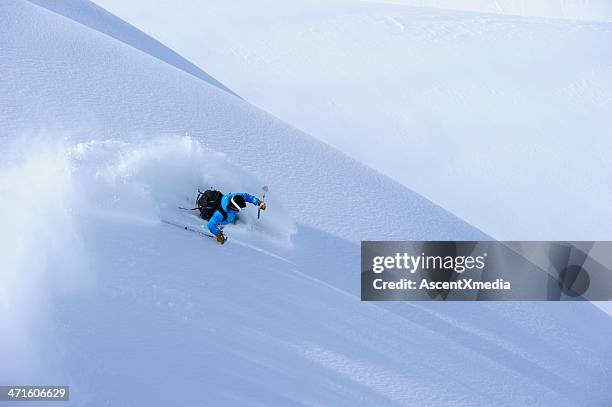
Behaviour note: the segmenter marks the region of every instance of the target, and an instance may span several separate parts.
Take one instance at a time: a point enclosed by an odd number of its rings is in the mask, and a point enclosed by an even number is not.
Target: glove
[[[227,239],[221,231],[216,237],[217,242],[218,242],[222,245],[224,244]]]
[[[266,206],[265,202],[261,201],[259,205],[259,208],[262,210],[266,210]]]

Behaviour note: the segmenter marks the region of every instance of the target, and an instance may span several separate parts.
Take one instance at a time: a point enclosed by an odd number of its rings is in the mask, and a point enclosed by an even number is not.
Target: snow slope
[[[233,94],[227,87],[186,59],[167,47],[147,35],[133,26],[128,24],[90,1],[82,0],[77,2],[70,0],[31,0],[30,2],[62,15],[100,32],[108,35],[131,46],[170,64],[207,82],[223,90]]]
[[[0,248],[0,383],[66,383],[71,385],[72,405],[219,405],[223,404],[416,405],[606,405],[612,400],[607,387],[611,377],[610,319],[589,304],[371,304],[358,301],[359,239],[486,239],[482,233],[409,190],[220,89],[117,40],[26,1],[10,0],[0,3],[0,127]],[[174,207],[186,204],[194,189],[213,182],[224,189],[245,189],[255,192],[262,183],[270,184],[269,209],[257,223],[252,207],[239,225],[228,227],[229,245],[220,248],[207,239],[160,221],[166,219],[196,225],[194,218]],[[382,215],[371,207],[383,197],[404,210]]]
[[[422,7],[431,7],[448,9],[521,16],[531,16],[551,18],[559,18],[577,20],[612,21],[612,4],[605,0],[362,0],[367,2]]]
[[[425,8],[403,6],[401,1],[322,1],[210,2],[203,8],[199,2],[187,1],[176,7],[164,2],[99,0],[101,4],[208,69],[248,101],[376,169],[470,222],[498,239],[611,239],[612,219],[608,202],[612,201],[610,144],[612,95],[612,23],[531,18],[430,8],[451,2],[419,1]],[[453,7],[488,12],[492,4],[509,12],[519,8],[527,15],[541,15],[536,10],[567,10],[569,18],[592,14],[595,19],[609,20],[610,2],[510,1],[483,2],[453,1]]]

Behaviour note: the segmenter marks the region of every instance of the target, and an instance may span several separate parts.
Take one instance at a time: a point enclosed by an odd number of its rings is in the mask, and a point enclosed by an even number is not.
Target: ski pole
[[[264,192],[262,198],[262,202],[265,201],[265,197],[267,190],[268,192],[268,188],[267,186],[263,186],[262,189]],[[258,208],[258,213],[257,218],[260,219],[261,208]]]

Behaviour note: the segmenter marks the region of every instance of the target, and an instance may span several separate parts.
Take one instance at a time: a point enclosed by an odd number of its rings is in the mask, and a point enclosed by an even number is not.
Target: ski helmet
[[[230,201],[230,205],[231,209],[238,211],[242,210],[241,209],[246,207],[246,203],[244,197],[240,195],[233,195]]]

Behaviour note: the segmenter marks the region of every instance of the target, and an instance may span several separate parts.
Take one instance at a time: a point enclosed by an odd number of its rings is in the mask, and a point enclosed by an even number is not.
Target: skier
[[[210,218],[207,225],[209,230],[220,244],[224,244],[227,239],[219,226],[237,222],[236,221],[236,216],[240,210],[246,207],[246,201],[257,206],[262,210],[266,210],[266,205],[263,201],[256,197],[247,193],[227,193],[221,198],[220,207],[218,207]]]

